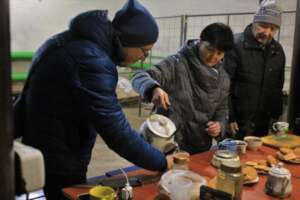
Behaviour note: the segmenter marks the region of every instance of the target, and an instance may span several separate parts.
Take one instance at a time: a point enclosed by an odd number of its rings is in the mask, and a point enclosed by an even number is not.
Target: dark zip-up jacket
[[[230,121],[236,121],[242,124],[253,124],[253,126],[257,126],[267,125],[272,118],[277,119],[282,113],[283,99],[282,91],[284,79],[285,55],[281,45],[273,39],[269,45],[263,46],[255,39],[252,33],[252,26],[251,24],[246,27],[243,33],[235,34],[235,47],[233,51],[225,55],[225,69],[231,77],[230,110]]]
[[[98,132],[109,147],[126,159],[146,169],[162,171],[167,167],[165,156],[142,139],[131,127],[122,111],[115,91],[118,79],[117,64],[122,58],[122,48],[112,26],[111,22],[107,19],[107,11],[91,11],[82,14],[73,19],[68,30],[49,39],[37,52],[32,64],[30,78],[26,95],[26,131],[23,137],[23,142],[41,150],[45,158],[46,169],[49,173],[62,174],[81,174],[86,172],[91,156],[91,152]]]

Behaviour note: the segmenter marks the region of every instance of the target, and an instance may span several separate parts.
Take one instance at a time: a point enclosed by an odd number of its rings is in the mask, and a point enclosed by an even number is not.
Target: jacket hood
[[[186,41],[184,45],[183,45],[179,51],[179,53],[181,53],[186,56],[189,60],[194,60],[196,61],[197,59],[199,63],[200,61],[198,50],[198,46],[197,46],[199,42],[199,40],[195,39],[194,40],[190,40]]]
[[[77,16],[72,20],[71,20],[69,28],[71,32],[75,35],[88,40],[92,41],[96,43],[102,48],[111,56],[116,46],[120,46],[118,38],[116,33],[113,28],[112,24],[108,18],[108,12],[105,10],[92,10],[94,11],[89,11],[82,13]]]

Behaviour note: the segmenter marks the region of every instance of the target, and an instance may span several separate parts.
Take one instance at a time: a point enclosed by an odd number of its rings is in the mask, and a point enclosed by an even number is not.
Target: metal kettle
[[[177,144],[174,140],[174,134],[176,130],[176,127],[174,123],[168,118],[162,115],[158,114],[153,114],[148,118],[147,118],[145,122],[143,122],[140,128],[140,132],[146,140],[148,142],[159,150],[164,153],[168,153],[173,151],[177,148]]]
[[[284,168],[282,163],[278,163],[280,164],[274,166],[270,169],[269,174],[267,181],[265,185],[265,192],[270,195],[282,198],[286,197],[290,195],[292,191],[291,174],[288,169]]]

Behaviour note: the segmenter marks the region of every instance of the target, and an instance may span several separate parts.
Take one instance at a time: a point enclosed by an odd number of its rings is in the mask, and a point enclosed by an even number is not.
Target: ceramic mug
[[[289,123],[285,122],[275,122],[272,126],[273,131],[274,131],[277,136],[281,136],[285,134],[286,134],[286,131],[287,133],[289,127]]]

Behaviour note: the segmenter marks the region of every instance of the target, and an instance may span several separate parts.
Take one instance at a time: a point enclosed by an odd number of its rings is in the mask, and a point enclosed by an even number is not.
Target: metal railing
[[[248,24],[252,23],[254,12],[245,12],[243,13],[224,13],[214,14],[192,15],[182,15],[176,16],[160,17],[156,18],[159,27],[160,33],[159,38],[146,62],[149,66],[158,62],[164,58],[177,52],[187,39],[192,39],[199,38],[201,31],[209,24],[215,22],[221,22],[226,24],[230,26],[234,33],[242,32]],[[290,73],[290,69],[292,57],[295,23],[296,11],[284,11],[282,17],[282,24],[280,29],[275,37],[277,41],[281,43],[284,49],[286,56],[286,62],[285,81],[284,90],[289,91]]]
[[[164,58],[177,52],[187,39],[192,39],[199,38],[199,36],[204,27],[213,22],[221,22],[230,26],[234,33],[242,32],[246,26],[252,22],[253,16],[253,12],[245,12],[243,13],[224,13],[214,14],[192,15],[184,15],[161,17],[156,18],[160,31],[159,38],[149,56],[144,63],[143,68],[147,69],[153,64],[157,63]],[[288,92],[289,87],[292,55],[296,12],[294,11],[284,11],[282,18],[282,25],[276,36],[276,38],[283,46],[286,56],[286,63],[285,80],[284,90]],[[27,72],[22,74],[18,73],[14,74],[13,79],[17,81],[20,79],[21,81],[25,79],[27,75]],[[140,69],[142,68],[140,63],[136,63],[131,67]]]

